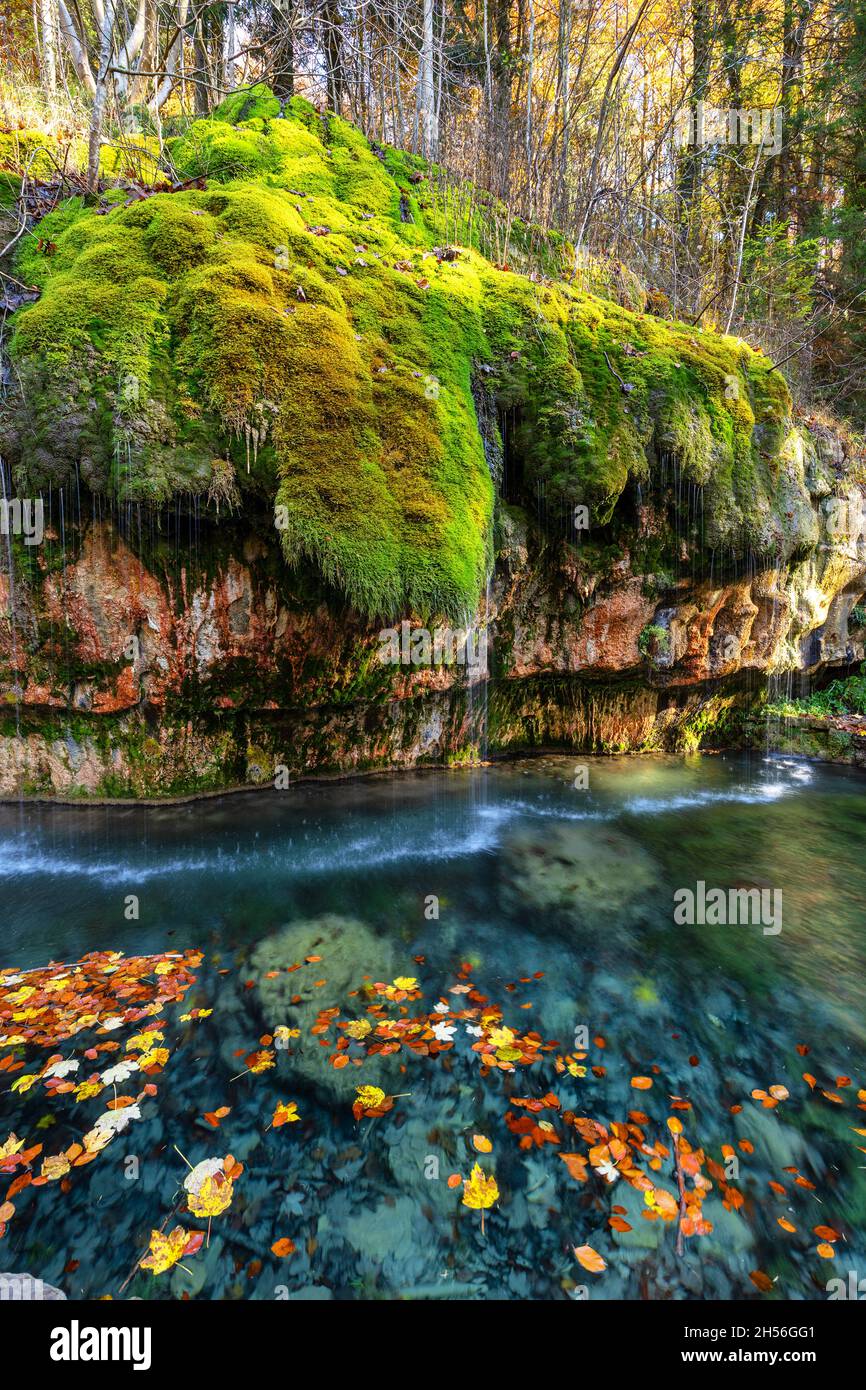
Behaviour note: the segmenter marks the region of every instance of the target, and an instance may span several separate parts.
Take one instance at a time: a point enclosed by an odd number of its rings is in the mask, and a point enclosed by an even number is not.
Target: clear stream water
[[[204,956],[184,1005],[169,1005],[159,1021],[170,1056],[136,1122],[68,1180],[22,1191],[0,1247],[0,1268],[30,1271],[78,1296],[115,1295],[181,1194],[187,1162],[232,1153],[245,1164],[229,1210],[213,1220],[209,1246],[157,1278],[141,1271],[123,1290],[143,1297],[826,1298],[828,1280],[866,1267],[866,1093],[866,881],[866,800],[862,773],[782,759],[722,757],[589,759],[587,787],[569,757],[549,757],[486,768],[257,792],[173,807],[77,808],[31,804],[0,806],[1,965],[16,972],[109,949],[133,955],[198,948]],[[666,1117],[679,1115],[685,1141],[724,1164],[723,1144],[736,1156],[727,1178],[743,1197],[739,1211],[724,1208],[716,1182],[702,1208],[713,1232],[677,1243],[676,1223],[644,1218],[645,1196],[622,1176],[575,1181],[557,1153],[589,1151],[562,1111],[610,1125],[642,1111],[649,1142],[668,1140]],[[453,1046],[433,1058],[406,1050],[336,1071],[330,1061],[339,1032],[311,1035],[318,1009],[337,1009],[339,1019],[365,1017],[364,981],[416,977],[419,999],[381,1001],[389,1018],[431,1013],[454,1025]],[[21,1096],[0,1073],[0,1144],[10,1130],[53,1155],[81,1138],[112,1093],[76,1104],[37,1085]],[[675,925],[673,893],[697,884],[782,891],[782,927]],[[556,1044],[532,1065],[481,1074],[465,989],[502,1009],[501,1025]],[[530,1114],[513,1102],[555,1093],[547,1140],[522,1144],[504,1117]],[[475,1160],[496,1177],[500,1196],[481,1222],[448,1175],[467,1177]],[[266,1073],[242,1075],[244,1058],[280,1024],[301,1030]],[[361,1083],[398,1096],[388,1114],[356,1121],[351,1103]],[[268,1129],[276,1101],[297,1101],[300,1122]],[[602,1273],[585,1272],[572,1251],[588,1244],[606,1261]],[[587,1038],[584,1076],[556,1069]],[[817,1254],[819,1223],[835,1231],[833,1260]],[[770,1109],[750,1093],[776,1085],[790,1094]],[[662,1160],[654,1178],[675,1193],[673,1161]],[[202,1116],[221,1105],[231,1109],[216,1130]],[[214,1011],[194,1024],[178,1021],[190,1006]],[[48,1053],[28,1049],[25,1071],[39,1070]],[[269,1247],[284,1236],[296,1252],[278,1260]],[[57,1050],[81,1058],[84,1035]],[[749,1276],[757,1270],[773,1285],[761,1293]],[[474,1134],[490,1139],[491,1153],[476,1153]]]

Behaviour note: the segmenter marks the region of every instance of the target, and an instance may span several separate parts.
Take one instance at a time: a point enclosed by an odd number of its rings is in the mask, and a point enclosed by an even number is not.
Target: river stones
[[[277,1053],[279,1070],[306,1082],[318,1092],[340,1100],[353,1098],[357,1085],[372,1084],[399,1091],[399,1063],[394,1056],[376,1057],[361,1067],[349,1066],[336,1071],[329,1060],[339,1033],[333,1026],[328,1033],[332,1046],[321,1047],[319,1037],[310,1032],[321,1010],[340,1006],[340,1018],[366,1018],[364,995],[351,992],[363,990],[365,976],[370,981],[391,981],[406,963],[396,961],[393,943],[359,920],[327,913],[319,917],[295,921],[257,945],[249,959],[249,975],[256,983],[248,992],[261,1012],[261,1023],[269,1033],[281,1025],[300,1030],[300,1036],[289,1041],[290,1055]],[[309,955],[320,956],[322,960],[306,964]],[[287,968],[300,962],[303,968],[289,972]],[[318,980],[325,980],[327,984],[317,987]]]
[[[547,822],[514,831],[503,844],[500,862],[499,902],[508,913],[531,921],[536,930],[565,925],[588,926],[616,925],[637,920],[650,897],[660,885],[656,862],[633,840],[611,826],[585,821]]]

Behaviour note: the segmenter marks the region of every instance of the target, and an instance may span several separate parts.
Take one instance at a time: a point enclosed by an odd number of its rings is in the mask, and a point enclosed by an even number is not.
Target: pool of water
[[[264,791],[173,807],[1,806],[0,1146],[11,1131],[24,1148],[0,1150],[0,1211],[11,1187],[0,1269],[30,1271],[76,1297],[323,1298],[828,1298],[828,1283],[866,1266],[866,800],[862,774],[758,756],[588,760],[548,757],[485,768]],[[230,1154],[243,1171],[219,1191],[232,1201],[208,1221],[187,1210],[189,1168]],[[206,1242],[160,1275],[137,1267],[153,1231],[181,1226]],[[58,964],[109,951],[85,964],[79,996]],[[698,906],[717,889],[724,892],[721,922]],[[278,1103],[296,1106],[297,1119],[273,1124]],[[105,1140],[105,1115],[131,1113]],[[477,1187],[490,1206],[470,1205]]]

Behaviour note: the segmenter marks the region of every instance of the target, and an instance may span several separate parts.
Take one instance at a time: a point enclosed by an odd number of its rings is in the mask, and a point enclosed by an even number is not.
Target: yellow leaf
[[[357,1096],[357,1101],[362,1105],[364,1109],[378,1109],[386,1099],[386,1093],[378,1087],[369,1085],[363,1085],[356,1088]]]
[[[464,1194],[461,1202],[468,1207],[475,1210],[483,1210],[491,1207],[499,1198],[499,1189],[494,1175],[486,1176],[480,1165],[476,1162],[473,1167],[470,1177],[464,1180]]]
[[[0,1160],[12,1157],[16,1153],[20,1151],[24,1146],[25,1140],[18,1140],[16,1133],[10,1133],[8,1138],[0,1148]]]
[[[197,1190],[189,1190],[188,1195],[188,1208],[194,1216],[201,1218],[219,1215],[231,1205],[233,1193],[233,1181],[225,1175],[217,1172],[204,1178]]]
[[[150,1254],[142,1258],[139,1263],[141,1268],[150,1269],[155,1276],[174,1266],[182,1257],[189,1237],[187,1231],[179,1226],[168,1236],[156,1230],[152,1231],[149,1244]]]
[[[273,1117],[272,1124],[274,1128],[280,1127],[286,1123],[298,1122],[301,1118],[297,1112],[297,1103],[291,1102],[290,1103],[278,1102]]]
[[[64,1154],[61,1154],[44,1158],[40,1175],[50,1181],[55,1181],[66,1175],[70,1170],[71,1164]]]

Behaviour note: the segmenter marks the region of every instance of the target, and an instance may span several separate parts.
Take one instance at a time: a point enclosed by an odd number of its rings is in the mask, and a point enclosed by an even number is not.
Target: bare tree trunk
[[[282,0],[271,5],[271,22],[270,33],[272,48],[272,64],[271,83],[274,93],[282,99],[290,98],[294,93],[295,74],[293,20],[294,16],[294,5],[291,0]]]
[[[108,92],[113,49],[115,14],[115,0],[103,0],[99,32],[99,61],[91,114],[89,135],[87,185],[91,192],[97,192],[99,179],[99,160],[103,120]]]
[[[223,57],[223,86],[230,91],[236,87],[236,59],[237,37],[235,8],[235,3],[231,0],[226,7],[225,27]]]
[[[607,79],[598,119],[596,138],[591,162],[586,205],[576,247],[577,253],[581,250],[587,229],[594,210],[603,142],[606,129],[610,104],[617,88],[619,75],[637,31],[649,6],[649,0],[641,0],[641,5],[634,20],[623,36]]]
[[[85,43],[80,36],[64,0],[58,0],[58,10],[61,32],[80,81],[90,95],[96,97],[96,82],[90,65]]]
[[[195,82],[194,101],[196,114],[205,118],[209,113],[210,106],[208,84],[208,58],[206,38],[204,32],[205,17],[201,16],[196,24],[193,45],[194,60],[195,64],[194,72]]]
[[[570,53],[572,34],[571,0],[561,0],[559,5],[557,87],[556,97],[558,110],[554,118],[560,141],[558,154],[557,187],[551,200],[551,205],[562,226],[566,225],[568,214],[567,178],[570,144],[570,90],[571,74]]]
[[[179,0],[177,14],[177,31],[171,40],[165,60],[164,75],[159,83],[149,104],[151,110],[159,111],[169,96],[174,85],[178,59],[182,55],[184,32],[188,16],[189,0]]]
[[[146,20],[139,67],[143,73],[150,73],[155,70],[158,60],[158,12],[155,0],[147,0]],[[136,102],[143,102],[150,78],[139,76],[135,80],[131,93],[131,99]]]
[[[40,0],[41,46],[40,50],[42,83],[48,94],[54,96],[57,84],[57,37],[54,0]]]
[[[535,9],[533,0],[529,0],[528,6],[529,16],[528,51],[525,120],[525,136],[524,140],[527,189],[527,220],[532,223],[534,211],[534,184],[532,168],[532,96],[534,76],[535,20]]]
[[[323,11],[322,20],[324,32],[323,41],[326,71],[327,99],[328,107],[337,114],[341,113],[344,86],[342,17],[337,3],[332,0],[327,0]]]
[[[428,159],[435,159],[438,146],[438,132],[436,122],[433,55],[434,45],[433,0],[423,0],[423,22],[421,51],[419,57],[419,102],[421,121],[422,154]]]

